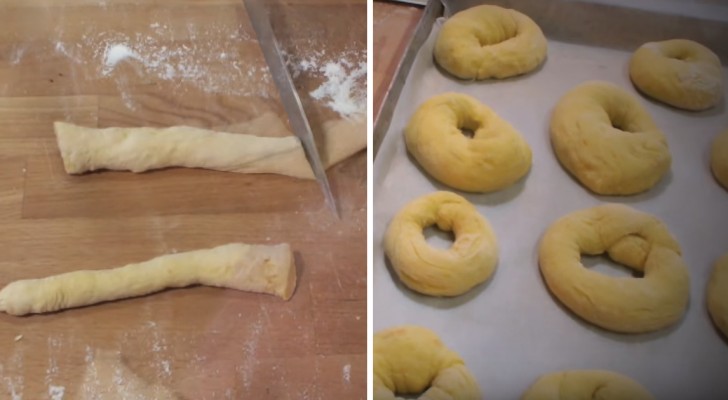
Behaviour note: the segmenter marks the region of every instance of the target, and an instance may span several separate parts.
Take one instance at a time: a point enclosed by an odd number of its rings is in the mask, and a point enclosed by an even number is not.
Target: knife
[[[301,141],[304,151],[316,178],[324,194],[326,202],[336,216],[340,218],[339,212],[333,195],[307,118],[303,109],[302,104],[281,54],[280,47],[275,37],[270,21],[269,13],[265,5],[266,0],[243,0],[252,26],[257,36],[262,51],[276,86],[280,93],[280,97],[294,133]]]

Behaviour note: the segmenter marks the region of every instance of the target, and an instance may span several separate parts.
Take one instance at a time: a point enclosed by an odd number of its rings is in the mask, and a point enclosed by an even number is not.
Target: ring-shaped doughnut
[[[421,166],[432,176],[439,181],[454,188],[471,192],[487,192],[499,190],[511,185],[527,173],[531,165],[531,151],[529,145],[514,128],[489,108],[470,96],[456,93],[448,93],[432,97],[422,104],[411,118],[405,130],[405,136],[407,148]],[[473,131],[473,138],[466,137],[460,129]]]
[[[670,168],[671,156],[666,139],[651,117],[634,96],[612,84],[595,81],[590,81],[577,86],[562,97],[553,111],[550,127],[550,137],[555,154],[566,170],[591,191],[603,195],[631,195],[647,190],[654,186]]]
[[[718,329],[728,338],[728,253],[717,260],[715,264],[708,284],[707,293],[707,306],[712,319]]]
[[[461,79],[472,79],[505,78],[529,72],[536,68],[544,61],[547,51],[547,41],[538,25],[529,17],[515,10],[489,5],[481,5],[458,12],[448,19],[442,26],[435,42],[434,57],[437,63],[448,72]]]
[[[710,159],[711,169],[715,178],[724,188],[728,190],[728,129],[717,136],[713,141],[711,147],[711,155]]]
[[[607,204],[570,213],[556,221],[548,228],[541,241],[539,251],[539,265],[544,279],[551,292],[567,307],[586,321],[609,330],[625,333],[641,333],[659,330],[677,322],[686,310],[690,288],[688,271],[681,256],[680,246],[662,222],[650,215],[621,204]],[[641,278],[608,276],[584,267],[581,262],[581,254],[598,255],[605,253],[613,260],[645,275]]]
[[[654,400],[653,396],[642,386],[637,382],[630,378],[614,372],[605,370],[569,370],[545,374],[537,379],[522,396],[520,400],[591,400],[595,399],[604,400]]]
[[[422,394],[418,399],[425,400],[482,400],[479,386],[459,355],[446,347],[435,333],[428,329],[416,326],[406,325],[375,333],[373,340],[373,346],[374,400],[389,400],[400,399],[396,394]]]
[[[405,205],[391,221],[385,234],[384,241],[385,252],[400,280],[411,289],[423,294],[438,296],[454,296],[462,294],[489,278],[495,269],[498,258],[498,249],[496,237],[487,220],[477,212],[474,206],[462,197],[453,193],[440,191],[418,198]],[[452,231],[455,237],[454,242],[449,249],[441,249],[430,246],[423,235],[423,229],[434,224],[442,231]]]
[[[694,41],[682,39],[674,39],[665,41],[645,43],[637,49],[630,60],[629,69],[630,78],[639,91],[652,98],[678,108],[695,111],[707,109],[714,106],[722,99],[724,91],[723,74],[720,60],[716,54],[706,47]]]

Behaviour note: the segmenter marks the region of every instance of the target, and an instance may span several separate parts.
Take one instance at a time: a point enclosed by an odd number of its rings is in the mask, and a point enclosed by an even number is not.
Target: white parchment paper
[[[449,77],[435,66],[432,56],[433,43],[442,21],[437,22],[426,44],[420,49],[395,110],[394,117],[374,165],[374,331],[401,324],[416,324],[434,329],[448,346],[460,353],[479,381],[486,399],[517,399],[540,374],[563,369],[608,369],[625,374],[640,382],[659,399],[728,399],[728,341],[722,339],[712,324],[705,305],[705,289],[714,260],[728,251],[728,192],[716,183],[709,169],[709,147],[714,136],[728,128],[728,113],[724,102],[712,110],[700,113],[683,112],[652,101],[638,94],[628,79],[627,66],[630,53],[550,41],[547,60],[541,69],[525,76],[500,81],[462,82]],[[525,137],[533,151],[533,168],[527,177],[507,190],[485,195],[462,193],[491,223],[499,239],[501,257],[496,272],[488,282],[457,298],[436,298],[419,295],[402,285],[387,265],[381,241],[387,225],[398,210],[410,200],[437,190],[453,190],[429,178],[407,154],[402,131],[418,105],[433,95],[450,91],[462,92],[478,98],[511,123]],[[590,325],[566,310],[550,295],[540,275],[537,262],[537,245],[542,234],[554,220],[570,212],[606,202],[621,202],[661,218],[681,244],[691,278],[691,299],[685,319],[670,329],[651,334],[635,335],[614,334]],[[615,83],[637,96],[667,136],[673,158],[672,170],[657,186],[645,194],[629,197],[604,197],[591,194],[563,170],[551,149],[548,133],[550,113],[564,92],[586,80],[601,80]],[[609,275],[623,273],[602,263],[594,268]],[[436,237],[429,240],[436,245],[444,245],[445,241]]]

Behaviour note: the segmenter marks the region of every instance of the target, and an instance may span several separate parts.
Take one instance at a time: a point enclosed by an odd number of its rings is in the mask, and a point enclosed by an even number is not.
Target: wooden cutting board
[[[8,1],[0,5],[0,162],[0,287],[17,279],[41,277],[72,270],[109,268],[166,254],[236,242],[259,243],[289,242],[294,250],[299,274],[298,290],[288,303],[272,296],[202,287],[171,290],[148,296],[45,315],[15,317],[0,313],[0,399],[69,399],[103,397],[104,384],[133,398],[139,384],[164,386],[181,399],[291,399],[366,398],[366,156],[363,151],[329,170],[329,178],[343,214],[339,221],[328,210],[316,182],[271,175],[248,175],[176,168],[140,174],[106,171],[73,177],[66,174],[53,136],[52,121],[65,120],[86,126],[166,126],[183,124],[210,128],[245,122],[269,110],[285,117],[241,3],[237,1],[111,1],[63,1]],[[274,25],[289,55],[305,58],[314,47],[320,52],[316,62],[335,61],[341,52],[366,50],[366,1],[275,1]],[[315,132],[336,115],[327,105],[306,95],[326,78],[308,71],[295,77]]]

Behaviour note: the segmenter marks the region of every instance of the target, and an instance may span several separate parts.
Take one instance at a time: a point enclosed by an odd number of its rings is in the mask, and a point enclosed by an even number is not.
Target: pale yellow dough
[[[200,168],[241,173],[273,173],[308,179],[315,178],[299,140],[288,132],[283,122],[275,114],[269,113],[247,123],[226,127],[235,133],[181,126],[165,128],[109,128],[99,129],[82,127],[63,122],[56,122],[54,126],[57,140],[66,172],[70,174],[77,174],[102,169],[142,172],[155,169],[170,167]],[[363,118],[327,121],[323,126],[323,143],[320,149],[323,165],[327,167],[333,165],[366,147],[366,124]]]
[[[620,204],[608,204],[573,212],[559,219],[550,226],[542,238],[539,249],[539,265],[544,279],[551,292],[567,307],[585,320],[608,330],[625,333],[640,333],[654,331],[667,327],[677,322],[685,312],[689,298],[690,282],[687,268],[682,258],[679,245],[663,223],[653,216]],[[611,259],[644,274],[643,278],[607,276],[584,267],[581,262],[581,254],[597,255],[607,253]]]
[[[710,163],[713,174],[716,179],[722,186],[728,190],[728,129],[717,136],[712,143]]]
[[[389,400],[402,399],[395,394],[421,394],[419,400],[482,400],[478,384],[459,355],[446,347],[435,333],[423,327],[405,325],[375,333],[373,343],[374,400]]]
[[[653,396],[642,386],[631,378],[614,372],[603,370],[567,370],[543,375],[536,380],[522,396],[520,400],[654,400]]]
[[[525,175],[530,170],[532,154],[529,145],[515,129],[492,110],[474,98],[463,94],[447,93],[432,97],[422,104],[410,119],[405,131],[407,149],[427,172],[440,182],[457,189],[472,192],[489,192],[502,189],[514,183]],[[474,132],[474,136],[469,138],[462,134],[461,129],[467,129]]]
[[[29,279],[12,282],[0,290],[0,310],[12,315],[21,315],[50,312],[152,293],[168,288],[184,287],[197,284],[252,292],[273,294],[287,300],[291,297],[296,285],[296,272],[292,252],[288,244],[268,245],[253,245],[234,243],[213,248],[161,256],[147,261],[107,270],[81,270],[39,279]]]
[[[492,5],[481,5],[464,10],[455,14],[444,23],[435,42],[434,57],[438,64],[448,72],[461,79],[472,79],[505,78],[529,72],[536,68],[544,61],[547,51],[547,41],[538,25],[529,17],[515,10],[507,9]]]
[[[550,137],[555,154],[565,169],[586,187],[597,194],[608,195],[630,195],[648,190],[658,183],[669,169],[671,164],[671,155],[665,137],[655,124],[652,118],[635,97],[619,87],[606,82],[588,81],[572,89],[561,98],[553,111],[550,127]]]
[[[716,261],[708,284],[707,295],[707,303],[709,312],[713,321],[720,331],[728,338],[728,252]]]
[[[716,54],[706,47],[694,41],[682,39],[673,39],[664,41],[646,43],[637,49],[630,60],[629,69],[630,77],[635,86],[643,93],[650,97],[678,108],[695,111],[707,109],[716,105],[722,99],[724,92],[723,72],[720,60]]]
[[[384,250],[400,280],[411,289],[423,294],[435,296],[456,296],[466,292],[489,278],[495,270],[498,259],[498,248],[496,236],[487,220],[465,199],[453,193],[441,191],[426,195],[412,201],[403,207],[389,224],[384,239]],[[456,240],[449,249],[440,249],[429,246],[423,234],[423,229],[434,224],[442,231],[452,231]]]

